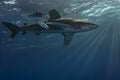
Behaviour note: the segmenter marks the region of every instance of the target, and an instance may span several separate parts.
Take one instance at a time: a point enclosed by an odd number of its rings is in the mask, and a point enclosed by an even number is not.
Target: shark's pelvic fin
[[[48,21],[52,21],[56,19],[61,18],[61,15],[54,9],[53,9],[49,11],[49,15],[50,17]]]
[[[2,22],[3,26],[4,25],[12,32],[11,37],[12,38],[14,38],[16,35],[20,30],[16,25],[8,22]]]
[[[25,35],[26,33],[25,29],[22,33],[22,35]]]
[[[40,35],[42,33],[39,31],[35,31],[35,35]]]
[[[64,44],[65,46],[69,44],[71,41],[74,35],[74,33],[62,33],[64,36]]]

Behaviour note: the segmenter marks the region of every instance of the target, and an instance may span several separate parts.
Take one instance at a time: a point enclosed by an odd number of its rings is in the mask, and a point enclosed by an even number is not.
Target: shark
[[[22,35],[26,35],[25,34],[32,31],[33,32],[37,35],[43,33],[59,33],[63,35],[64,37],[64,45],[68,45],[72,40],[75,34],[76,33],[81,32],[85,32],[96,29],[97,27],[98,29],[98,25],[93,23],[83,21],[75,19],[69,18],[65,18],[61,16],[59,12],[55,9],[53,9],[49,11],[49,15],[50,17],[47,21],[43,22],[39,21],[38,23],[28,24],[24,24],[23,26],[19,27],[18,26],[14,24],[9,22],[5,22],[5,21],[1,23],[4,25],[11,31],[11,37],[12,39],[16,36],[18,32],[22,32]]]

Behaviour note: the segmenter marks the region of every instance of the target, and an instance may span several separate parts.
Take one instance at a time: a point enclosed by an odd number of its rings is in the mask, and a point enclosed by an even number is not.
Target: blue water
[[[63,36],[60,34],[42,34],[38,36],[37,36],[32,33],[28,33],[28,34],[23,36],[19,33],[13,40],[9,40],[10,36],[10,31],[4,26],[0,23],[0,80],[120,80],[120,1],[118,0],[0,0],[0,22],[5,21],[13,22],[14,23],[19,26],[22,26],[24,22],[29,23],[33,23],[35,19],[29,19],[25,16],[36,11],[41,11],[46,13],[46,16],[40,18],[41,21],[45,21],[49,18],[48,13],[49,10],[54,8],[58,10],[62,16],[69,18],[69,17],[82,20],[85,21],[91,22],[99,25],[99,28],[86,32],[79,33],[75,34],[75,35],[72,41],[68,46],[64,46],[63,43]],[[58,4],[55,3],[60,3]]]

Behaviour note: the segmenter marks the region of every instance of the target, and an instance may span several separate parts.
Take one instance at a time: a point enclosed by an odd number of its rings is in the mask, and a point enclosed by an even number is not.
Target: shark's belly
[[[67,30],[42,30],[39,32],[44,33],[77,33],[79,31]]]
[[[73,33],[84,32],[91,31],[89,30],[40,30],[41,33]]]

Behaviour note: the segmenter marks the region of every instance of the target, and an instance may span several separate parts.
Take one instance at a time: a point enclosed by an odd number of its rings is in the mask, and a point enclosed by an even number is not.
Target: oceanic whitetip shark
[[[48,21],[35,23],[33,24],[25,24],[21,27],[19,27],[12,23],[8,22],[2,22],[2,24],[3,24],[12,32],[11,37],[12,38],[14,38],[18,32],[22,31],[23,32],[22,35],[23,35],[30,31],[34,32],[35,34],[40,33],[40,34],[43,33],[59,33],[63,35],[64,37],[64,45],[68,45],[71,41],[75,33],[89,31],[97,28],[98,26],[98,25],[91,23],[78,20],[70,18],[64,18],[54,9],[50,10],[49,13],[50,17]]]

